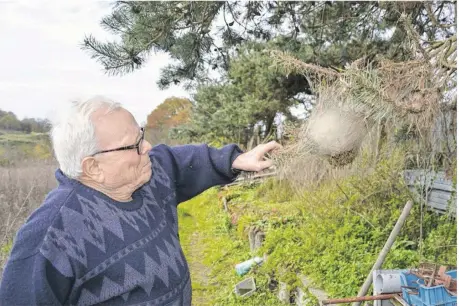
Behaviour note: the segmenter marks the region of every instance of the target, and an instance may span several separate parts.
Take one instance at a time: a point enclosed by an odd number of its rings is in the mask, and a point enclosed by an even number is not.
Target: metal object
[[[374,295],[385,294],[390,293],[401,292],[401,284],[400,275],[401,271],[408,271],[406,270],[374,270],[373,273],[373,279]]]
[[[238,283],[235,287],[235,293],[239,296],[243,297],[247,297],[251,295],[256,291],[256,287],[255,282],[253,277],[250,277]]]
[[[383,295],[371,296],[353,297],[337,299],[331,299],[322,301],[322,305],[335,304],[345,303],[354,302],[370,301],[379,300],[386,300],[394,298],[395,294],[387,294]]]
[[[436,266],[432,264],[427,265],[423,264],[419,268],[410,270],[406,272],[401,272],[401,278],[403,295],[403,299],[410,305],[436,305],[453,306],[457,305],[457,294],[444,286],[449,283],[449,289],[455,288],[453,282],[457,281],[457,270],[451,270],[446,272],[446,267],[442,267],[437,270]]]
[[[448,291],[453,292],[457,292],[457,280],[452,278],[451,276],[446,273],[447,267],[445,266],[441,266],[437,268],[437,264],[422,263],[418,269],[413,269],[409,271],[415,275],[419,278],[423,280],[426,287],[429,287],[443,285]]]
[[[379,269],[383,263],[385,259],[397,237],[402,227],[410,212],[413,205],[413,201],[408,201],[405,206],[391,233],[379,255],[377,259],[360,290],[357,297],[363,297],[367,292],[372,283],[373,275],[373,271]],[[360,301],[356,301],[352,306],[360,306]]]
[[[393,269],[391,270],[373,270],[373,295],[387,294],[391,293],[402,292],[401,283],[401,273],[409,271],[406,269]],[[390,300],[378,300],[374,302],[373,306],[393,306]]]
[[[403,306],[410,306],[400,295],[396,294],[395,293],[394,298],[395,300]]]

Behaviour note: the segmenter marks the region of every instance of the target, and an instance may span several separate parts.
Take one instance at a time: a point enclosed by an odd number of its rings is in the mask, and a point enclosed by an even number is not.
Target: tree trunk
[[[252,126],[249,126],[244,128],[244,139],[243,144],[246,149],[248,149],[250,138],[250,134],[252,130]]]
[[[259,125],[255,125],[252,131],[252,135],[248,144],[248,145],[247,149],[249,150],[253,149],[256,145],[258,145],[260,141],[259,140]]]
[[[266,126],[265,135],[263,135],[263,138],[265,138],[269,135],[270,135],[272,129],[274,124],[275,116],[276,118],[276,113],[273,114],[269,116],[268,117],[266,121]]]
[[[375,162],[377,163],[379,159],[380,155],[384,145],[387,143],[386,121],[385,119],[381,119],[381,120],[378,127],[379,131],[376,156]]]

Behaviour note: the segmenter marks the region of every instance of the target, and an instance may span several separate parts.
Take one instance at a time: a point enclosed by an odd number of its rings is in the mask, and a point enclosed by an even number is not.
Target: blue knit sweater
[[[12,251],[4,271],[0,288],[0,304],[4,306],[25,305],[175,305],[191,305],[191,286],[189,270],[179,243],[177,215],[177,205],[197,195],[212,186],[231,182],[235,177],[231,170],[232,162],[242,152],[236,145],[230,145],[218,150],[204,145],[190,145],[174,147],[160,145],[153,148],[149,153],[152,164],[152,176],[149,182],[136,191],[131,202],[127,203],[118,202],[101,193],[65,176],[60,170],[55,171],[59,186],[49,193],[45,201],[29,218],[19,231],[15,239]]]

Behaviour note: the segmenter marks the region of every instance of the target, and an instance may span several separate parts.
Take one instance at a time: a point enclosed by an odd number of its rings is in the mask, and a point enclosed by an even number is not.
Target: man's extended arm
[[[178,203],[183,202],[199,194],[212,186],[220,185],[229,183],[237,177],[231,168],[234,161],[243,151],[235,145],[228,145],[220,149],[213,148],[203,144],[201,145],[188,145],[172,147],[161,145],[154,148],[149,156],[155,157],[160,164],[168,163],[172,162],[173,170],[172,168]]]
[[[161,145],[154,148],[150,153],[150,157],[155,157],[160,164],[172,163],[172,173],[177,194],[178,203],[185,201],[197,195],[210,187],[229,183],[235,179],[237,175],[233,172],[233,168],[246,171],[260,171],[269,167],[272,165],[272,161],[265,158],[265,154],[278,149],[282,146],[275,142],[269,143],[260,145],[250,151],[245,153],[236,145],[228,145],[220,149],[213,148],[204,144],[198,145],[188,145],[172,147]]]

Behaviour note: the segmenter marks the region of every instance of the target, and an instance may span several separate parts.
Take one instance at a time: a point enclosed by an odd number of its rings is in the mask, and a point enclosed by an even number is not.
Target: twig
[[[361,214],[356,211],[352,210],[349,206],[347,209],[353,213],[357,214],[359,216],[371,226],[375,229],[375,226],[366,218]],[[349,198],[350,199],[341,187],[336,181],[335,183],[338,188],[346,197],[349,202]],[[338,204],[344,208],[342,204]]]
[[[238,23],[241,27],[243,27],[245,31],[243,32],[247,31],[247,30],[246,26],[242,25],[237,19],[238,18],[235,18],[233,11],[230,4],[228,4],[228,8],[232,16],[234,21]],[[226,4],[225,5],[226,7]]]
[[[14,217],[13,222],[12,220],[11,224],[8,224],[6,228],[5,233],[1,241],[0,245],[3,245],[8,237],[8,234],[17,220],[17,219],[25,206],[26,203],[32,192],[35,187],[36,186],[32,186],[28,194],[23,202],[20,207],[18,212],[17,213]],[[12,215],[9,215],[8,219],[8,223],[9,223],[10,217]]]

